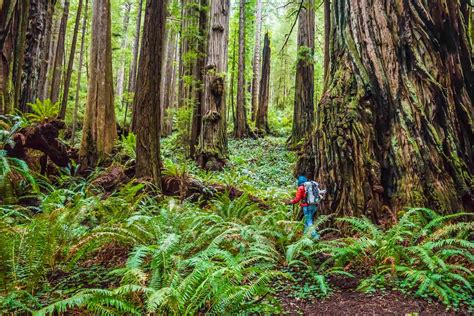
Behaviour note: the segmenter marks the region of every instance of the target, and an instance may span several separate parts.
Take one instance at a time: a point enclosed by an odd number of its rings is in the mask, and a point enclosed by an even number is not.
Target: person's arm
[[[295,198],[292,200],[291,200],[290,204],[295,204],[301,201],[304,197],[305,191],[303,186],[299,186],[297,190]]]

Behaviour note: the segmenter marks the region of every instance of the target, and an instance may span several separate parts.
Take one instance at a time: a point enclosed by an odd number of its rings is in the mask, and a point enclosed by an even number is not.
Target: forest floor
[[[294,281],[286,280],[279,282],[277,297],[281,304],[283,313],[291,315],[405,315],[409,314],[432,315],[444,315],[467,314],[469,313],[447,311],[445,306],[440,303],[418,298],[392,290],[382,290],[366,294],[356,290],[360,280],[351,278],[333,278],[330,283],[334,290],[329,297],[325,298],[314,297],[312,293],[312,285],[304,275],[296,276]],[[287,150],[285,145],[286,137],[270,137],[263,139],[238,141],[230,140],[230,164],[223,175],[234,175],[233,181],[237,187],[244,187],[256,192],[257,197],[264,199],[270,199],[278,203],[278,200],[283,201],[295,192],[295,180],[293,176],[293,168],[296,161],[295,153]]]
[[[279,280],[276,285],[277,292],[276,296],[281,305],[283,314],[294,315],[433,315],[464,315],[469,313],[447,311],[445,306],[440,303],[410,296],[395,290],[380,290],[373,293],[363,293],[356,290],[360,280],[356,278],[334,278],[330,280],[332,291],[329,297],[323,298],[315,296],[314,286],[307,276],[293,274],[294,280]],[[230,162],[223,173],[211,176],[251,192],[263,200],[271,200],[274,204],[283,201],[293,195],[296,189],[293,174],[293,168],[296,161],[295,153],[287,150],[285,143],[286,137],[268,137],[263,139],[247,140],[230,140],[229,149]],[[206,178],[205,173],[191,167],[190,172],[201,178]],[[169,152],[168,158],[177,163],[184,162]]]

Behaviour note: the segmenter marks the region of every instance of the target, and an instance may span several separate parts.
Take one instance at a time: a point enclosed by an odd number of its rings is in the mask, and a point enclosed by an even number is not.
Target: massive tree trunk
[[[118,70],[116,84],[116,96],[120,103],[122,99],[124,84],[125,74],[125,54],[124,52],[127,46],[128,42],[128,29],[131,7],[131,2],[125,2],[124,7],[122,27],[122,37],[120,47],[121,52],[119,69]]]
[[[166,15],[166,0],[148,0],[146,6],[143,37],[138,73],[140,79],[138,83],[134,101],[134,111],[135,131],[137,136],[136,147],[136,177],[148,177],[152,178],[154,184],[159,188],[161,187],[160,160],[160,91],[159,87],[162,74],[162,62],[164,50]]]
[[[252,95],[251,104],[251,120],[253,121],[255,120],[258,107],[259,100],[258,98],[259,94],[260,72],[259,74],[260,68],[260,40],[262,24],[262,4],[263,0],[257,0],[256,24],[255,43],[254,49],[253,68],[253,74],[251,91]]]
[[[297,44],[298,48],[297,57],[297,64],[295,86],[295,92],[294,109],[292,133],[288,143],[291,146],[297,146],[307,134],[311,132],[314,118],[314,34],[315,21],[314,0],[303,1],[305,2],[300,12],[298,24],[298,33]]]
[[[91,166],[96,166],[97,160],[111,153],[114,141],[117,135],[114,107],[112,67],[111,30],[110,0],[94,0],[93,5],[92,30],[89,69],[88,94],[86,110],[84,116],[83,132],[80,152],[81,166],[83,169]]]
[[[246,87],[245,80],[245,4],[246,0],[240,0],[239,21],[239,42],[238,75],[237,94],[236,115],[236,119],[234,127],[234,136],[237,138],[244,138],[250,136],[250,129],[247,122],[247,116],[245,102],[245,91]]]
[[[447,213],[474,207],[472,194],[474,165],[473,156],[473,77],[465,24],[459,1],[432,0],[428,3],[417,0],[405,1],[362,0],[357,1],[334,0],[332,7],[330,79],[317,111],[317,123],[313,134],[306,144],[296,171],[313,177],[329,190],[329,199],[321,212],[356,216],[365,215],[376,221],[383,215],[381,211],[391,209],[394,213],[405,206],[427,206]]]
[[[78,34],[81,18],[82,8],[83,4],[83,0],[79,0],[76,16],[71,47],[65,79],[64,83],[63,96],[61,102],[60,112],[59,117],[60,119],[64,119],[65,117],[67,105],[69,94],[69,90],[74,63],[76,47]]]
[[[189,60],[190,64],[185,64],[185,68],[191,67],[191,82],[189,85],[185,84],[185,97],[187,97],[188,106],[192,106],[193,110],[191,126],[190,141],[190,157],[195,157],[202,125],[203,113],[202,105],[203,97],[203,91],[202,84],[204,79],[203,74],[205,63],[206,50],[207,46],[208,28],[209,13],[207,8],[208,4],[208,0],[200,0],[199,10],[198,35],[199,40],[197,39],[188,42],[189,47],[187,53],[196,56],[196,57]]]
[[[21,94],[19,104],[19,109],[24,112],[28,112],[30,110],[28,103],[34,102],[38,96],[38,92],[40,75],[41,63],[45,58],[45,50],[41,48],[44,40],[45,33],[48,4],[51,1],[45,0],[31,0],[30,2],[28,27],[26,37],[26,44],[24,58],[22,79],[21,88]]]
[[[142,14],[143,0],[139,0],[139,5],[137,9],[138,15],[137,13],[137,18],[135,30],[135,34],[133,50],[133,58],[130,67],[128,86],[127,90],[128,94],[135,93],[136,87],[137,76],[138,58],[140,42],[141,18]],[[128,97],[125,103],[125,107],[124,121],[123,126],[126,126],[128,108],[129,106],[129,99]]]
[[[81,39],[81,43],[79,57],[79,61],[76,86],[75,101],[73,116],[72,127],[71,144],[74,145],[75,143],[75,134],[77,126],[77,117],[79,105],[81,82],[83,63],[84,56],[85,36],[87,25],[88,10],[88,6],[89,0],[86,0],[84,13],[82,21]]]
[[[199,146],[196,157],[198,164],[203,168],[210,170],[218,170],[222,169],[225,163],[227,151],[226,124],[226,93],[225,88],[226,84],[225,75],[227,72],[227,45],[229,30],[229,16],[230,0],[213,0],[211,4],[211,16],[207,58],[204,79],[204,95],[202,107],[202,122],[199,140]]]
[[[264,38],[263,57],[261,79],[260,84],[259,99],[256,120],[256,127],[259,134],[264,135],[265,133],[269,133],[268,116],[269,95],[270,87],[269,85],[270,81],[270,60],[271,56],[270,41],[268,33],[266,33]]]
[[[54,62],[52,75],[51,92],[50,98],[53,104],[58,101],[59,97],[61,82],[63,67],[62,68],[64,58],[65,48],[65,41],[67,24],[69,13],[69,9],[70,1],[66,0],[64,3],[64,7],[60,25],[57,46]]]

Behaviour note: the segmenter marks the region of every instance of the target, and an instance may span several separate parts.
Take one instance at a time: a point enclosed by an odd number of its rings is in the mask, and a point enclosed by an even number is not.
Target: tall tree
[[[315,19],[314,0],[305,0],[299,14],[297,44],[297,64],[295,84],[295,92],[294,109],[292,133],[288,141],[290,146],[296,146],[311,130],[313,125],[314,111],[314,35]]]
[[[208,43],[208,49],[204,79],[204,95],[202,107],[202,122],[198,149],[196,159],[200,166],[208,170],[221,170],[225,164],[227,149],[226,126],[226,93],[225,88],[226,84],[225,75],[227,71],[227,46],[229,30],[229,18],[230,0],[211,0],[210,29]]]
[[[81,159],[81,168],[83,169],[91,166],[95,166],[98,160],[106,155],[111,153],[113,145],[117,135],[114,107],[112,67],[111,27],[110,0],[93,0],[93,7],[92,28],[89,69],[88,94],[87,103],[84,118],[82,140],[79,154]]]
[[[297,170],[320,181],[330,191],[327,207],[322,208],[322,212],[356,216],[365,215],[376,221],[382,217],[385,210],[397,211],[406,206],[424,206],[448,213],[473,206],[472,177],[474,172],[473,149],[473,103],[474,93],[472,67],[469,51],[467,30],[463,18],[466,8],[461,1],[401,1],[364,0],[356,1],[333,0],[331,28],[331,62],[328,87],[318,106],[315,131],[304,147]]]
[[[65,51],[65,41],[66,37],[67,23],[69,15],[70,0],[65,0],[64,5],[63,12],[60,25],[58,39],[55,56],[53,67],[52,77],[51,92],[50,98],[53,103],[57,102],[59,98],[59,94],[60,90],[61,82],[63,67],[62,67],[64,59]]]
[[[131,5],[132,5],[130,1],[126,1],[123,5],[124,6],[123,10],[122,35],[120,47],[121,54],[119,68],[117,74],[115,94],[120,103],[121,102],[123,93],[125,76],[125,54],[124,52],[128,44],[128,29],[130,17]]]
[[[12,95],[8,92],[9,88],[11,59],[14,57],[13,53],[14,39],[13,32],[15,29],[15,19],[20,17],[21,13],[17,11],[18,5],[16,1],[8,0],[0,4],[0,115],[7,111],[9,101],[7,101]]]
[[[135,35],[134,40],[133,51],[132,55],[133,55],[132,61],[130,67],[128,86],[127,90],[128,94],[135,93],[136,87],[137,76],[138,60],[140,41],[141,20],[142,14],[143,0],[139,0],[139,5],[137,9],[137,18],[135,30]],[[124,126],[126,126],[127,114],[129,105],[129,101],[125,102]]]
[[[48,11],[48,4],[53,1],[49,0],[30,0],[29,14],[24,57],[21,90],[19,104],[19,109],[24,112],[28,112],[30,110],[28,103],[34,102],[38,96],[41,64],[46,57],[45,56],[46,49],[42,49],[45,37],[45,29],[47,21]]]
[[[176,55],[177,45],[177,33],[171,28],[167,28],[166,53],[164,57],[163,67],[161,81],[161,92],[160,96],[161,114],[161,134],[164,136],[171,134],[172,124],[172,115],[168,112],[173,106],[174,101],[173,96],[175,93]]]
[[[184,96],[188,105],[193,107],[190,140],[190,156],[195,158],[196,148],[201,130],[203,115],[202,103],[203,95],[202,85],[203,81],[203,74],[205,63],[205,58],[207,45],[208,23],[209,18],[208,5],[208,0],[200,0],[198,10],[199,14],[198,27],[198,33],[193,35],[198,38],[192,40],[188,40],[188,49],[187,53],[194,57],[188,60],[188,64],[183,64],[191,76],[191,80],[190,84],[184,84]]]
[[[159,87],[162,74],[162,63],[164,51],[166,16],[166,0],[148,0],[146,6],[143,37],[138,73],[140,78],[134,100],[134,124],[137,137],[136,146],[136,177],[149,177],[153,179],[153,183],[159,188],[161,187],[160,158],[160,91]]]
[[[253,64],[253,72],[251,92],[252,93],[251,106],[251,118],[253,122],[256,118],[256,114],[258,106],[259,99],[258,98],[259,94],[260,72],[259,74],[260,68],[260,42],[262,23],[262,4],[263,0],[257,0],[256,24],[255,39],[254,51]]]
[[[250,129],[247,122],[247,116],[245,102],[245,92],[246,88],[245,79],[245,6],[246,0],[240,0],[239,11],[239,40],[238,73],[237,98],[236,111],[236,119],[234,127],[234,136],[237,138],[244,138],[250,136]]]
[[[270,85],[270,62],[271,54],[270,41],[268,32],[264,36],[263,58],[261,76],[261,80],[259,85],[260,89],[259,94],[259,99],[256,120],[256,127],[259,134],[264,134],[269,132],[268,117],[269,95]]]
[[[77,41],[80,23],[82,14],[83,0],[79,0],[76,16],[71,46],[65,80],[64,83],[63,96],[61,100],[61,104],[59,117],[64,120],[66,111],[69,94],[69,90],[73,69]]]
[[[82,19],[81,42],[80,50],[79,55],[79,61],[77,79],[76,86],[75,103],[73,112],[72,133],[71,140],[71,144],[74,145],[75,143],[75,133],[77,126],[77,116],[78,112],[80,95],[81,81],[83,64],[84,56],[85,37],[87,25],[88,10],[88,6],[89,0],[86,0],[84,14]]]

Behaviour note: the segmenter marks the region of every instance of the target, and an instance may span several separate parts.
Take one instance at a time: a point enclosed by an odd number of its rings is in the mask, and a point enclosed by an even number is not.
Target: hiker
[[[309,181],[306,177],[302,176],[298,176],[297,183],[298,188],[296,194],[295,198],[288,203],[295,205],[294,204],[300,203],[300,207],[302,208],[304,216],[305,233],[310,229],[312,230],[311,235],[314,239],[319,239],[319,235],[313,226],[313,218],[315,214],[317,209],[317,205],[322,197],[326,190],[319,190],[319,184],[314,181]]]

